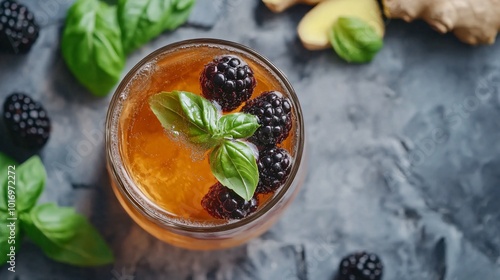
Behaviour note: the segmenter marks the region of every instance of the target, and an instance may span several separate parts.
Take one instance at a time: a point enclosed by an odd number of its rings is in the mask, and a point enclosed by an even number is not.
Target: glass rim
[[[148,219],[161,226],[187,233],[191,232],[208,233],[224,232],[240,228],[258,221],[283,199],[293,184],[303,162],[305,139],[304,121],[301,107],[295,91],[283,72],[279,69],[268,59],[251,48],[235,42],[211,38],[198,38],[196,39],[184,40],[169,44],[157,49],[138,62],[124,77],[115,91],[110,102],[106,116],[105,133],[105,139],[106,157],[108,170],[118,189],[125,198],[134,208]],[[118,145],[120,141],[117,136],[121,110],[118,114],[118,118],[114,118],[117,105],[121,105],[121,95],[139,71],[147,64],[163,54],[187,47],[191,45],[201,45],[229,47],[241,52],[249,54],[255,58],[256,62],[267,67],[287,91],[295,109],[296,133],[295,154],[294,163],[288,179],[285,183],[264,206],[251,215],[242,219],[225,224],[215,225],[190,225],[186,223],[175,222],[175,218],[167,218],[173,215],[158,205],[144,194],[133,180],[121,161],[122,157]]]

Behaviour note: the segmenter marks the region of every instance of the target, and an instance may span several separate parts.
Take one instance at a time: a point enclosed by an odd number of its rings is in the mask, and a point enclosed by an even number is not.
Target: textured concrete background
[[[171,247],[156,240],[133,223],[119,205],[110,190],[105,168],[103,140],[103,122],[109,98],[94,98],[76,82],[65,66],[60,53],[60,34],[66,9],[72,0],[25,1],[34,11],[43,26],[39,40],[30,54],[25,56],[0,55],[0,100],[14,91],[26,91],[43,102],[53,121],[53,136],[41,154],[48,171],[49,179],[41,201],[76,207],[93,221],[116,252],[117,260],[114,265],[89,270],[56,263],[46,258],[36,246],[26,241],[18,254],[17,273],[8,273],[4,266],[0,272],[0,279],[13,280],[105,279],[128,280],[135,279],[202,280],[207,279],[322,280],[333,279],[340,258],[353,251],[363,249],[379,253],[386,266],[384,280],[499,280],[500,274],[500,143],[500,43],[489,47],[472,47],[464,45],[451,36],[440,36],[422,23],[408,25],[398,21],[388,22],[384,50],[368,65],[348,65],[335,56],[332,51],[312,52],[304,50],[296,36],[295,27],[308,8],[299,6],[279,15],[271,14],[258,0],[199,0],[189,24],[172,33],[166,33],[129,57],[127,70],[147,54],[159,47],[179,40],[200,37],[223,38],[246,44],[269,58],[286,73],[297,91],[303,107],[309,137],[310,169],[306,184],[294,203],[284,216],[268,233],[246,245],[235,249],[213,252],[193,252]],[[21,159],[29,155],[13,148],[2,135],[0,148]]]

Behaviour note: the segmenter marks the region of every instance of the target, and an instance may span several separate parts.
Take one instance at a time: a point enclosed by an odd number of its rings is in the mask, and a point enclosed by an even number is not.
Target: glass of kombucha
[[[193,39],[172,44],[156,50],[141,61],[128,73],[116,90],[109,106],[106,124],[106,146],[107,166],[114,192],[122,206],[137,224],[157,238],[173,245],[189,249],[204,250],[220,249],[239,245],[261,234],[271,227],[297,193],[305,178],[305,134],[303,117],[297,96],[284,74],[265,58],[252,49],[236,43],[214,39]],[[293,159],[290,174],[281,187],[274,192],[258,195],[259,205],[256,211],[243,219],[235,220],[216,219],[207,213],[201,204],[203,197],[217,181],[211,171],[209,162],[206,155],[193,152],[191,146],[167,136],[164,129],[150,108],[148,101],[150,97],[160,92],[168,92],[180,90],[202,95],[200,84],[200,74],[208,62],[221,55],[232,55],[243,59],[252,69],[256,83],[251,99],[257,97],[263,92],[279,91],[291,102],[292,127],[288,138],[278,145],[287,150]],[[239,111],[244,104],[234,111]]]

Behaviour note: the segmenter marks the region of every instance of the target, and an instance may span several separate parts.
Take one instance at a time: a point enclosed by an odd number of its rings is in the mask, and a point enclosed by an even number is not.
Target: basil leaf
[[[260,125],[256,116],[250,114],[240,113],[235,113],[231,114],[225,115],[221,117],[218,123],[219,130],[220,130],[224,137],[241,138],[245,138],[249,137],[253,135]]]
[[[167,20],[164,25],[164,30],[171,30],[175,29],[184,23],[188,18],[197,0],[172,0],[172,11],[170,16]]]
[[[171,92],[162,92],[151,97],[149,101],[152,110],[159,120],[163,127],[174,134],[182,134],[186,139],[192,143],[197,144],[205,148],[209,148],[214,146],[219,142],[222,137],[217,132],[217,120],[219,117],[219,113],[216,107],[206,99],[198,95],[192,93],[180,91],[175,91]]]
[[[333,47],[336,52],[340,57],[349,62],[362,63],[371,61],[378,52],[383,46],[383,40],[376,32],[374,28],[363,20],[353,17],[340,17],[334,25],[330,32],[330,40]]]
[[[13,175],[15,178],[15,171],[11,167],[9,170],[9,166],[15,166],[17,169],[17,164],[14,160],[0,152],[0,210],[7,210],[8,192],[9,179],[15,183],[12,177]],[[13,185],[12,183],[9,185]]]
[[[248,201],[252,198],[259,180],[259,174],[255,156],[252,149],[248,145],[243,142],[225,140],[222,144],[217,147],[211,152],[209,160],[212,172],[219,182],[223,185],[231,189],[244,199]]]
[[[16,173],[17,181],[15,185],[16,206],[18,212],[22,212],[27,211],[34,207],[39,197],[43,191],[46,179],[46,172],[43,164],[38,156],[33,156],[17,168]]]
[[[125,65],[125,57],[121,41],[121,34],[117,19],[116,7],[110,6],[103,2],[96,0],[78,0],[70,9],[67,16],[65,27],[62,38],[62,50],[63,56],[69,68],[76,78],[94,94],[98,96],[104,96],[113,88],[120,78],[123,69]]]
[[[82,216],[74,212],[73,208],[61,207],[50,203],[46,204],[38,205],[32,209],[30,213],[26,213],[21,216],[21,225],[23,229],[33,242],[39,246],[48,257],[60,262],[78,266],[96,266],[108,264],[114,261],[113,253],[108,246],[105,241],[93,226]]]
[[[172,30],[178,27],[187,20],[196,1],[194,0],[119,0],[118,5],[118,19],[122,32],[122,40],[125,52],[128,53],[136,49],[159,35],[166,30]]]
[[[122,40],[125,53],[128,53],[148,42],[163,32],[168,18],[170,18],[173,9],[172,0],[119,0],[118,5],[118,19],[122,32]]]
[[[11,257],[15,258],[15,254],[20,247],[21,243],[21,236],[19,222],[14,212],[12,216],[6,212],[0,212],[0,264],[4,264],[10,261]]]

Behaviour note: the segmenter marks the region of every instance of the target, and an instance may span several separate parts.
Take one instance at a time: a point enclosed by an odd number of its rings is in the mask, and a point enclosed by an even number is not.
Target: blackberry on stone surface
[[[284,149],[276,147],[273,147],[264,149],[259,152],[259,158],[257,162],[259,173],[259,182],[257,186],[256,193],[264,194],[276,191],[279,187],[283,185],[290,173],[292,165],[292,159],[288,152]]]
[[[200,80],[203,94],[207,99],[215,101],[220,105],[223,111],[228,112],[238,108],[244,102],[250,98],[256,85],[256,81],[252,69],[239,57],[232,55],[218,56],[211,62],[206,65],[201,75]]]
[[[279,92],[275,91],[263,92],[259,97],[258,97],[247,102],[241,111],[257,116],[260,126],[254,134],[248,140],[259,147],[269,146],[273,146],[280,143],[287,138],[292,127],[292,120],[291,105],[290,101]]]
[[[339,271],[338,280],[379,280],[382,278],[383,270],[383,265],[380,259],[376,254],[363,252],[358,252],[345,257],[340,263],[339,267]]]
[[[38,38],[39,32],[39,27],[35,20],[33,13],[30,12],[27,7],[15,1],[9,0],[0,2],[0,50],[3,51],[13,53],[27,53]]]
[[[47,113],[40,103],[34,100],[28,95],[21,93],[14,93],[7,97],[4,103],[2,116],[6,127],[14,143],[19,146],[26,148],[35,149],[41,148],[49,139],[51,127]]]
[[[256,211],[258,206],[258,199],[254,196],[250,201],[246,201],[230,189],[218,182],[210,188],[209,192],[204,196],[201,203],[204,209],[212,216],[219,219],[241,219]]]

